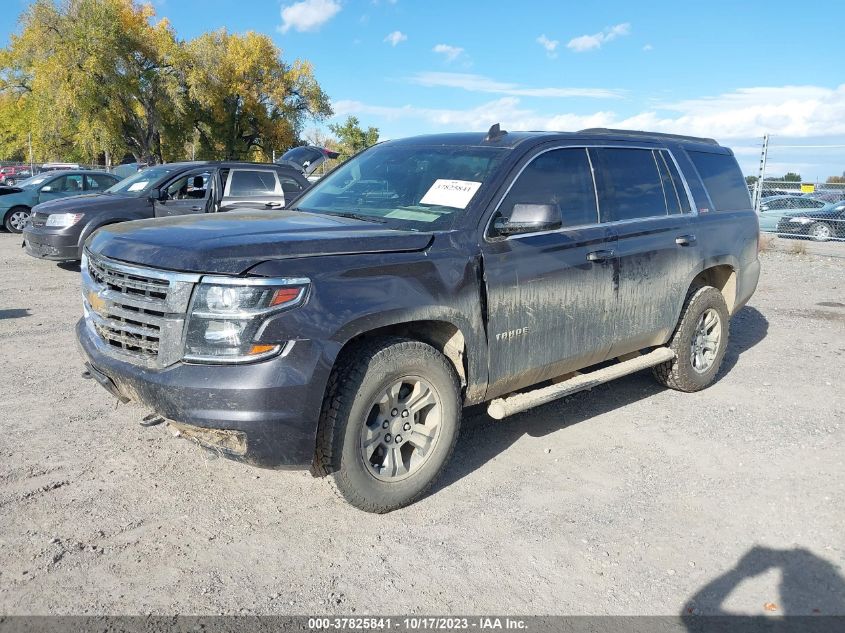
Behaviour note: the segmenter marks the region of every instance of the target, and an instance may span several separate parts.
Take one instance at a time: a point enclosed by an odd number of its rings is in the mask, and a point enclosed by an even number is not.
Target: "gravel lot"
[[[493,422],[481,410],[468,411],[453,461],[433,493],[412,507],[384,516],[367,515],[344,504],[308,473],[259,470],[214,457],[160,427],[143,428],[137,423],[147,411],[133,404],[119,406],[97,383],[84,379],[71,328],[81,312],[76,268],[31,259],[19,249],[20,237],[0,235],[0,341],[3,365],[0,404],[0,614],[208,613],[659,614],[739,612],[753,614],[845,614],[845,396],[845,258],[775,252],[763,253],[763,276],[755,298],[732,321],[732,341],[721,378],[710,390],[690,395],[663,390],[645,372],[501,422]]]

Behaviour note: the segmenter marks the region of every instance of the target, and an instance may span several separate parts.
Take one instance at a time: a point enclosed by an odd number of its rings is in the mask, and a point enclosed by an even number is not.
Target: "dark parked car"
[[[781,217],[777,227],[777,234],[784,236],[808,237],[816,241],[826,241],[838,238],[845,238],[845,202],[831,203],[820,209],[800,212],[792,212]]]
[[[24,233],[24,242],[27,252],[34,257],[52,260],[80,260],[84,241],[96,230],[104,226],[137,219],[227,211],[243,207],[272,209],[285,207],[285,202],[297,196],[310,184],[298,169],[270,164],[234,162],[191,162],[164,164],[144,169],[95,195],[40,205],[35,208],[30,224]]]
[[[87,193],[102,191],[118,182],[117,178],[105,172],[81,170],[69,170],[38,174],[20,182],[14,187],[0,188],[0,216],[6,229],[14,233],[21,233],[28,223],[33,207],[49,201],[62,201],[70,197],[79,197]]]
[[[781,218],[793,211],[805,209],[821,209],[827,204],[823,201],[809,197],[798,195],[779,195],[765,198],[761,200],[759,221],[761,231],[775,231]]]
[[[234,459],[269,467],[311,467],[315,474],[328,475],[347,501],[368,511],[385,512],[414,501],[429,488],[455,448],[463,407],[489,401],[488,414],[500,418],[650,366],[660,384],[685,392],[702,390],[714,381],[727,349],[730,318],[750,299],[758,280],[758,222],[733,152],[712,140],[612,130],[585,130],[579,133],[503,132],[496,125],[486,134],[438,135],[391,141],[371,147],[332,171],[284,210],[178,217],[127,223],[98,230],[87,244],[82,273],[84,315],[75,329],[89,374],[118,399],[142,402],[181,434]]]

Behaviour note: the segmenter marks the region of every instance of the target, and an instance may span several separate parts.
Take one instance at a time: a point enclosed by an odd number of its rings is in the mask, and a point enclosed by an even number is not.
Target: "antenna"
[[[493,142],[497,141],[509,132],[500,129],[500,124],[495,122],[489,129],[487,135],[484,140],[486,142]]]

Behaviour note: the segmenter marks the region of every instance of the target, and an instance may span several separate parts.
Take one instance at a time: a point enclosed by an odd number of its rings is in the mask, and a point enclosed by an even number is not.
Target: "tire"
[[[7,178],[4,184],[8,186],[13,186],[16,184],[16,180],[13,178]]]
[[[4,225],[7,231],[18,234],[22,232],[24,227],[30,216],[30,208],[19,206],[17,207],[12,207],[6,214],[4,220]]]
[[[713,382],[722,364],[729,340],[729,322],[730,316],[724,299],[720,291],[710,286],[705,286],[691,290],[685,302],[680,319],[669,345],[676,355],[675,359],[653,367],[653,374],[659,383],[672,389],[685,392],[694,392],[705,388]],[[699,337],[703,325],[707,333],[703,339]],[[714,314],[716,318],[715,326],[710,320]],[[708,343],[713,346],[713,350],[706,346]],[[718,341],[713,339],[718,333]],[[700,350],[698,354],[694,353],[696,349]],[[704,343],[706,347],[700,347]]]
[[[821,242],[831,240],[834,235],[834,231],[832,227],[826,223],[822,222],[815,222],[808,227],[807,234],[812,240]]]
[[[336,491],[353,506],[369,512],[385,513],[413,503],[428,491],[451,456],[458,436],[461,416],[461,404],[458,378],[450,362],[432,346],[415,340],[392,337],[359,345],[343,357],[331,375],[321,414],[314,465],[315,474],[328,476]]]

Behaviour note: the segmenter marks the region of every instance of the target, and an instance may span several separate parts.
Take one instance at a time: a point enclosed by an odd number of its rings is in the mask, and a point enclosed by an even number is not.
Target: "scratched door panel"
[[[610,354],[616,356],[651,346],[663,344],[671,335],[675,327],[679,302],[686,292],[688,283],[696,265],[695,257],[699,248],[694,241],[686,245],[676,243],[679,238],[692,235],[690,215],[675,215],[660,219],[637,222],[616,227],[619,276],[617,305],[618,315],[615,341]]]
[[[615,302],[614,285],[614,259],[594,263],[588,260],[588,253],[599,251],[613,251],[615,238],[611,229],[604,225],[523,236],[486,244],[483,253],[488,305],[488,335],[490,342],[490,383],[488,398],[546,380],[605,359],[613,340]]]

